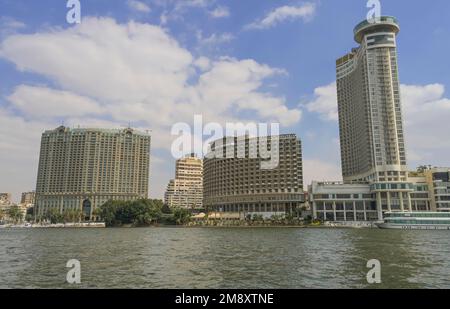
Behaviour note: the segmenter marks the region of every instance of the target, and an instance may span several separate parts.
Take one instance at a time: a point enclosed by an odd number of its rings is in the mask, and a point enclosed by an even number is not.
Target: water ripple
[[[148,228],[150,229],[56,230],[1,230],[0,235],[0,288],[74,288],[65,282],[67,270],[66,262],[71,259],[79,259],[82,267],[82,283],[78,288],[392,288],[450,288],[450,266],[450,235],[446,232],[424,231],[350,230],[338,229],[238,229],[182,229]],[[366,262],[371,259],[379,259],[382,264],[382,284],[375,286],[368,285],[366,279]]]

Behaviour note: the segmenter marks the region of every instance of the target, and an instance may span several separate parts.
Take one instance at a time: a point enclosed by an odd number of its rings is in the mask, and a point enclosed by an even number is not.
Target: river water
[[[81,262],[81,288],[450,288],[450,233],[446,231],[406,231],[366,229],[232,228],[145,228],[137,229],[0,229],[0,288],[74,288],[66,282],[66,275],[69,270],[66,266],[67,260],[76,259]],[[381,263],[381,284],[369,285],[365,276],[369,270],[366,265],[370,259],[378,259]]]

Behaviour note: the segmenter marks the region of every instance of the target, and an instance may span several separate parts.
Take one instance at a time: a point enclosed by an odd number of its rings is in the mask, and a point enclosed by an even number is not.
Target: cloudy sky
[[[236,121],[279,122],[283,133],[297,133],[303,141],[306,184],[313,180],[340,180],[340,165],[335,82],[335,60],[356,46],[352,33],[353,27],[365,17],[368,11],[365,0],[321,0],[299,1],[263,0],[82,0],[82,22],[79,26],[66,23],[66,0],[0,0],[0,192],[12,192],[17,201],[20,192],[35,189],[40,138],[43,131],[60,125],[88,127],[125,127],[130,123],[136,128],[153,130],[151,197],[161,198],[167,183],[174,173],[174,161],[170,153],[172,124],[180,121],[192,123],[195,114],[202,114],[206,122]],[[450,166],[450,123],[450,39],[450,2],[446,0],[412,1],[382,1],[382,14],[398,16],[402,30],[398,37],[400,73],[410,168],[425,164]]]

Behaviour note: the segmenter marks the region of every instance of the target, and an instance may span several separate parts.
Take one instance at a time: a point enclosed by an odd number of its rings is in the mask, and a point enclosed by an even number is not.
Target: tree
[[[81,222],[83,219],[84,215],[82,211],[78,209],[67,209],[69,210],[65,210],[63,214],[64,222],[67,223],[72,223]]]
[[[172,211],[168,205],[166,204],[164,204],[162,208],[162,213],[165,214],[171,214],[172,212]]]
[[[17,206],[13,206],[9,208],[8,214],[9,218],[16,224],[22,221],[23,219],[23,213],[21,209]]]
[[[252,221],[253,220],[255,222],[262,222],[264,221],[264,217],[263,216],[258,214],[254,214],[253,217]]]
[[[100,207],[97,213],[107,226],[120,226],[126,224],[130,224],[134,226],[146,226],[160,222],[162,215],[163,203],[159,200],[153,200],[141,199],[143,200],[129,201],[109,201]]]
[[[175,223],[178,225],[184,225],[190,222],[191,218],[191,214],[189,210],[181,208],[178,208],[173,211],[173,212]]]
[[[121,225],[122,223],[116,218],[118,209],[119,209],[124,202],[114,201],[111,200],[102,205],[99,209],[99,214],[100,218],[104,221],[107,226],[112,226]]]
[[[50,209],[49,209],[44,216],[45,219],[49,221],[50,221],[51,224],[64,223],[64,215],[60,213],[60,211],[54,208]]]

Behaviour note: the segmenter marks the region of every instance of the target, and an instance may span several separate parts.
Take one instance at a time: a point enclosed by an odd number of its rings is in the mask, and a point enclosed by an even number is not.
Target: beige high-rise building
[[[208,154],[204,161],[204,204],[209,212],[221,213],[225,216],[242,219],[247,216],[260,215],[267,217],[275,215],[283,215],[295,212],[304,201],[303,182],[303,172],[301,142],[293,133],[288,135],[272,136],[264,140],[247,137],[228,137],[212,143],[211,151],[224,156],[210,157]],[[262,168],[262,164],[268,161],[261,156],[262,151],[261,146],[278,154],[277,163],[273,168]],[[273,139],[278,141],[272,146]],[[235,155],[229,159],[228,154]],[[267,141],[267,147],[263,145]],[[256,157],[251,154],[258,154]]]
[[[69,209],[80,210],[84,212],[86,219],[92,219],[94,210],[109,200],[133,200],[148,197],[150,152],[151,137],[146,133],[139,132],[129,128],[125,129],[72,129],[62,126],[56,129],[44,132],[42,136],[36,193],[36,216],[42,216],[50,209],[56,209],[62,213]]]
[[[400,94],[400,86],[398,73],[396,36],[400,29],[398,22],[394,17],[382,17],[380,22],[372,24],[367,21],[361,23],[354,29],[355,41],[361,45],[345,56],[337,60],[337,84],[342,163],[344,182],[390,181],[407,181],[407,169]]]
[[[165,204],[173,208],[201,209],[203,205],[203,165],[202,160],[196,157],[193,154],[185,158],[177,160],[176,165],[176,172],[175,179],[170,180],[165,195]]]
[[[397,50],[396,37],[400,30],[399,22],[393,17],[385,16],[373,24],[366,20],[357,25],[354,30],[354,39],[360,46],[336,61],[337,79],[337,88],[342,166],[344,183],[362,183],[371,184],[372,191],[377,197],[377,208],[380,220],[382,217],[382,211],[399,211],[412,210],[411,198],[410,194],[414,191],[414,185],[408,182],[408,174],[403,126],[399,76],[397,61]]]
[[[19,204],[26,206],[31,206],[35,204],[35,191],[30,191],[32,192],[23,192],[21,196],[21,203]]]

